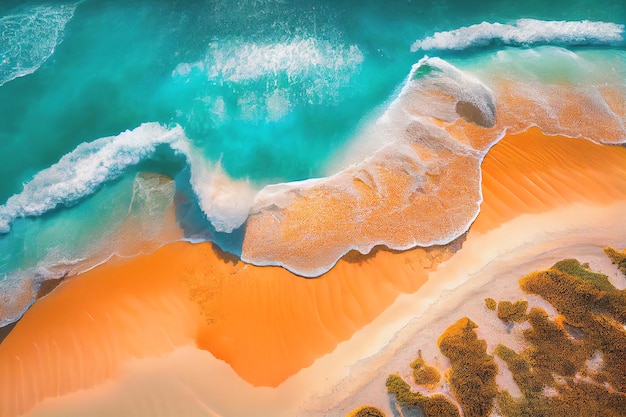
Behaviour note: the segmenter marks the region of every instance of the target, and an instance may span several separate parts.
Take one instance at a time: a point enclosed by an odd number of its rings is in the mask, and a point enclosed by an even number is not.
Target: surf
[[[443,51],[448,50],[464,50],[474,48],[479,48],[491,45],[534,46],[541,44],[548,44],[564,46],[612,46],[623,45],[624,25],[607,22],[585,20],[581,21],[548,21],[533,19],[519,19],[512,23],[485,22],[448,31],[439,32],[420,40],[416,40],[411,47],[412,52],[435,50]]]
[[[49,6],[37,6],[21,9],[15,13],[0,18],[0,31],[2,35],[0,39],[0,87],[5,84],[17,78],[26,76],[35,72],[54,54],[55,50],[62,41],[65,27],[72,18],[78,3]]]

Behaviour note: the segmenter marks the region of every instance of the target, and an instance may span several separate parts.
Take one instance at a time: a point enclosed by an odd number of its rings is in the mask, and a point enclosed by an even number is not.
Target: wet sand
[[[416,249],[400,253],[380,250],[368,256],[349,256],[320,279],[307,280],[276,267],[255,267],[219,253],[212,245],[179,242],[165,246],[154,253],[124,260],[116,259],[65,282],[35,304],[0,345],[0,383],[0,415],[14,415],[31,409],[45,397],[60,397],[40,405],[41,415],[82,407],[100,408],[102,415],[121,415],[137,406],[136,415],[211,415],[205,408],[217,407],[223,415],[248,415],[256,407],[256,415],[294,415],[293,411],[304,398],[345,377],[354,361],[374,354],[389,342],[389,337],[408,321],[398,295],[412,294],[426,306],[438,299],[441,289],[433,284],[455,280],[443,275],[443,266],[427,280],[429,272],[459,248]],[[488,263],[499,256],[498,248],[528,247],[550,252],[564,242],[551,240],[550,230],[562,230],[564,239],[574,225],[587,231],[580,236],[592,236],[596,229],[584,222],[592,212],[621,226],[619,212],[609,202],[626,201],[626,148],[603,146],[580,139],[541,137],[536,129],[524,134],[504,139],[492,149],[483,162],[483,208],[460,252],[444,265],[457,265],[458,272],[468,268],[468,260],[461,255],[480,248],[478,261]],[[168,374],[184,382],[179,395],[169,389]],[[181,393],[185,392],[200,401],[191,401]],[[568,216],[553,210],[569,209]],[[252,387],[281,385],[278,389]],[[104,413],[119,406],[119,413]],[[135,382],[149,380],[145,387]],[[91,396],[101,400],[84,402]]]
[[[530,305],[542,307],[552,316],[557,314],[555,309],[540,297],[523,293],[518,282],[521,277],[532,272],[546,269],[562,259],[573,258],[589,263],[592,270],[607,274],[611,282],[618,288],[626,287],[626,279],[610,261],[603,251],[605,245],[625,246],[626,224],[620,220],[620,214],[626,210],[626,201],[606,206],[573,205],[545,213],[521,216],[487,233],[469,238],[466,245],[450,260],[429,276],[429,281],[414,294],[401,295],[395,303],[361,332],[368,332],[370,327],[384,328],[385,322],[389,331],[388,343],[369,356],[353,362],[349,373],[329,389],[322,390],[320,395],[308,400],[303,416],[345,416],[349,411],[362,405],[374,405],[380,407],[389,415],[393,415],[384,383],[388,375],[398,373],[414,387],[409,364],[417,357],[420,350],[425,362],[438,368],[442,374],[451,364],[437,347],[437,340],[444,331],[462,317],[469,317],[478,324],[477,335],[487,341],[487,352],[491,353],[499,342],[519,351],[526,345],[519,331],[528,324],[511,326],[499,320],[496,314],[485,306],[485,298],[514,301],[521,299],[528,300]],[[503,388],[507,388],[513,395],[520,390],[514,383],[506,367],[500,366],[497,382]],[[430,393],[445,392],[449,387],[439,385]],[[339,347],[348,349],[351,341]],[[580,222],[582,217],[590,221]]]
[[[546,267],[565,257],[573,256],[590,263],[593,268],[606,271],[617,268],[608,265],[602,250],[602,245],[619,243],[626,232],[626,225],[615,220],[626,208],[626,201],[608,206],[575,205],[540,214],[522,216],[470,241],[453,257],[430,275],[428,282],[413,294],[402,295],[370,324],[357,331],[351,339],[339,345],[332,353],[322,357],[275,388],[253,387],[238,377],[227,364],[214,358],[211,354],[192,346],[181,347],[164,356],[130,361],[119,378],[92,389],[64,396],[41,403],[31,415],[42,416],[123,415],[131,410],[134,416],[220,415],[227,416],[342,416],[355,407],[366,404],[385,405],[388,401],[384,386],[386,375],[399,371],[407,380],[410,372],[409,364],[421,348],[425,360],[443,370],[449,365],[437,351],[435,343],[439,334],[458,318],[468,315],[479,324],[478,333],[481,338],[487,338],[489,350],[500,341],[514,347],[520,343],[491,312],[484,307],[484,298],[513,299],[521,295],[517,280],[523,274]],[[595,220],[579,224],[577,220],[581,215]],[[494,241],[500,244],[494,250]]]

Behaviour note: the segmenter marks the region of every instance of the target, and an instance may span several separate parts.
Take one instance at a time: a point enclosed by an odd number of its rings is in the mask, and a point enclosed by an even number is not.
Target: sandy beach
[[[383,382],[388,374],[398,372],[407,378],[410,371],[408,364],[415,357],[419,348],[427,361],[444,369],[447,365],[446,359],[436,349],[436,337],[458,318],[468,315],[479,324],[479,335],[487,339],[490,350],[497,342],[505,342],[512,346],[519,345],[520,341],[507,334],[504,324],[496,319],[484,306],[484,298],[515,300],[521,297],[546,308],[546,303],[537,297],[522,295],[516,280],[522,275],[546,267],[563,258],[574,257],[609,275],[621,289],[626,283],[602,252],[604,244],[619,246],[626,232],[626,225],[615,221],[616,215],[626,210],[626,202],[603,207],[577,205],[538,215],[521,216],[497,229],[467,241],[463,249],[429,276],[429,281],[413,294],[402,295],[383,313],[335,349],[275,388],[254,387],[239,378],[227,364],[191,345],[179,347],[162,357],[129,361],[115,381],[109,381],[95,388],[44,401],[30,415],[34,416],[127,415],[172,416],[176,415],[269,416],[318,415],[341,416],[360,405],[371,404],[382,406],[389,403]],[[597,220],[580,225],[575,221],[580,216]],[[504,243],[494,248],[494,241]],[[167,400],[160,397],[167,392]]]
[[[361,405],[371,404],[380,407],[390,416],[389,400],[384,385],[388,374],[400,373],[407,381],[411,381],[409,363],[415,359],[420,349],[424,360],[444,371],[450,362],[439,352],[436,342],[440,334],[461,317],[469,317],[479,325],[476,333],[487,341],[489,353],[499,342],[516,349],[524,345],[520,334],[512,333],[485,305],[485,298],[514,301],[525,298],[532,305],[541,307],[555,315],[554,308],[541,298],[522,293],[517,280],[526,274],[548,268],[559,260],[573,258],[590,264],[591,269],[605,273],[617,288],[626,288],[626,279],[610,261],[603,251],[605,245],[624,246],[626,224],[618,217],[626,208],[626,201],[604,207],[575,205],[541,214],[521,216],[494,230],[473,239],[469,237],[463,249],[429,276],[429,281],[414,294],[401,295],[396,302],[371,324],[355,335],[353,339],[337,349],[350,351],[349,343],[362,337],[361,333],[374,332],[387,330],[389,343],[365,359],[356,360],[345,378],[330,390],[308,402],[310,411],[301,415],[317,415],[342,416]],[[504,374],[499,382],[512,383]],[[590,220],[581,225],[578,220],[582,217]]]
[[[514,299],[516,281],[524,272],[543,267],[563,256],[592,261],[604,245],[624,246],[625,225],[621,216],[626,208],[626,148],[602,146],[580,139],[546,137],[533,130],[523,135],[507,137],[490,151],[483,163],[483,201],[481,213],[465,239],[446,247],[395,252],[378,250],[367,256],[347,256],[322,278],[307,280],[276,267],[253,267],[224,254],[210,244],[171,243],[149,255],[113,260],[66,282],[33,305],[0,346],[0,367],[9,371],[0,374],[0,415],[64,415],[226,415],[343,415],[372,396],[380,390],[380,375],[397,371],[417,354],[406,346],[406,337],[423,339],[426,360],[435,360],[427,345],[432,345],[450,312],[478,311],[485,295]]]

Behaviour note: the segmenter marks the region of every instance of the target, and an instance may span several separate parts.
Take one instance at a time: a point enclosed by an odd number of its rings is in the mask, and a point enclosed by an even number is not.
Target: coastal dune
[[[418,248],[399,253],[378,248],[368,255],[349,253],[330,271],[318,279],[304,279],[278,267],[259,267],[246,264],[208,244],[171,243],[151,254],[128,259],[115,259],[66,281],[32,306],[0,345],[0,416],[24,415],[32,410],[36,415],[56,415],[67,407],[89,407],[79,398],[108,398],[125,413],[133,406],[143,410],[132,415],[176,415],[185,404],[196,411],[188,415],[213,415],[195,403],[180,400],[182,392],[209,395],[198,370],[217,368],[236,392],[219,400],[222,410],[214,415],[242,408],[236,390],[249,393],[255,404],[279,411],[287,394],[297,392],[300,399],[308,391],[299,374],[315,368],[318,359],[326,356],[386,310],[402,294],[416,293],[428,280],[428,274],[460,248],[470,248],[474,240],[524,215],[535,215],[580,203],[600,207],[626,200],[626,148],[601,145],[583,139],[547,136],[535,128],[518,135],[507,136],[491,149],[482,163],[482,209],[466,238],[443,247]],[[162,380],[172,375],[188,384],[185,390],[169,393],[159,400],[180,405],[151,414],[149,404],[137,405],[124,393],[139,368],[143,375],[156,375],[154,385],[167,386]],[[185,356],[214,362],[189,366]],[[188,365],[175,371],[175,361]],[[131,391],[136,395],[143,389],[135,385]],[[525,239],[524,235],[514,234],[511,239]],[[192,372],[186,380],[180,372]],[[320,381],[309,381],[310,386],[318,386]],[[530,231],[533,217],[527,216]]]

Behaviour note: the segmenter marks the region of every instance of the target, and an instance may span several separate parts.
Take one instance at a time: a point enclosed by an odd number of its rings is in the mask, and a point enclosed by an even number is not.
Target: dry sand
[[[604,244],[623,246],[626,226],[617,215],[626,211],[626,201],[605,207],[574,205],[542,214],[521,216],[497,229],[468,240],[461,251],[430,275],[428,283],[414,293],[400,296],[391,307],[332,351],[276,388],[253,387],[238,378],[231,368],[208,353],[191,346],[182,347],[163,357],[131,361],[117,380],[95,388],[42,402],[30,416],[100,416],[121,415],[144,416],[296,416],[342,416],[359,405],[372,404],[384,408],[391,416],[384,384],[387,374],[399,372],[408,380],[410,369],[408,365],[420,349],[428,362],[445,369],[447,361],[436,349],[436,337],[461,316],[469,316],[479,324],[478,335],[487,339],[490,351],[498,341],[513,347],[519,346],[520,340],[507,332],[504,324],[495,318],[495,314],[484,307],[484,298],[492,297],[498,300],[528,299],[532,304],[546,306],[538,297],[522,295],[516,281],[523,274],[548,267],[564,257],[574,257],[591,264],[592,268],[607,271],[620,288],[626,285],[601,251]],[[582,216],[591,220],[582,224],[577,221]]]
[[[516,137],[506,138],[492,149],[483,163],[483,209],[461,251],[428,276],[429,269],[450,257],[449,251],[416,249],[401,253],[379,251],[367,257],[347,257],[321,279],[305,280],[280,268],[249,266],[221,254],[208,244],[173,243],[150,255],[111,262],[65,282],[49,295],[36,303],[0,346],[0,415],[12,416],[32,409],[39,402],[35,415],[212,415],[210,409],[219,415],[302,415],[302,403],[315,414],[342,415],[351,404],[340,402],[358,389],[366,393],[375,368],[393,359],[395,350],[402,354],[388,366],[407,364],[403,355],[412,359],[416,353],[401,349],[402,342],[388,343],[392,335],[431,306],[443,309],[476,301],[475,289],[528,263],[560,248],[600,247],[606,244],[623,246],[626,187],[626,148],[605,147],[580,139],[539,137],[538,130]],[[433,342],[440,332],[437,325],[423,327],[422,339]],[[435,318],[448,314],[441,311],[428,317],[440,326],[446,325]],[[338,384],[334,396],[328,397],[328,388]],[[361,358],[370,358],[365,366],[354,365]],[[499,268],[488,274],[480,272],[489,267]]]
[[[445,329],[462,317],[468,316],[479,325],[477,332],[480,338],[486,339],[490,353],[499,342],[515,349],[523,345],[523,339],[515,332],[510,332],[506,325],[497,318],[496,314],[486,308],[484,298],[491,297],[498,301],[525,299],[532,305],[540,306],[550,313],[555,314],[555,309],[539,297],[523,294],[518,285],[519,278],[531,272],[548,268],[561,259],[572,258],[589,263],[592,269],[606,273],[618,288],[626,287],[626,280],[603,252],[604,245],[626,246],[626,223],[622,217],[626,209],[626,201],[605,206],[572,205],[541,214],[521,216],[488,233],[468,237],[463,249],[429,276],[429,281],[414,294],[401,295],[395,303],[373,322],[336,350],[350,350],[349,344],[361,337],[363,333],[388,330],[388,343],[368,357],[354,362],[348,376],[318,397],[308,401],[309,411],[298,415],[323,416],[342,416],[358,406],[369,404],[379,406],[392,416],[385,388],[386,376],[396,372],[411,382],[410,362],[417,357],[419,349],[426,362],[434,365],[443,371],[449,366],[449,361],[437,350],[436,341]],[[502,375],[498,381],[511,385],[511,380]]]

